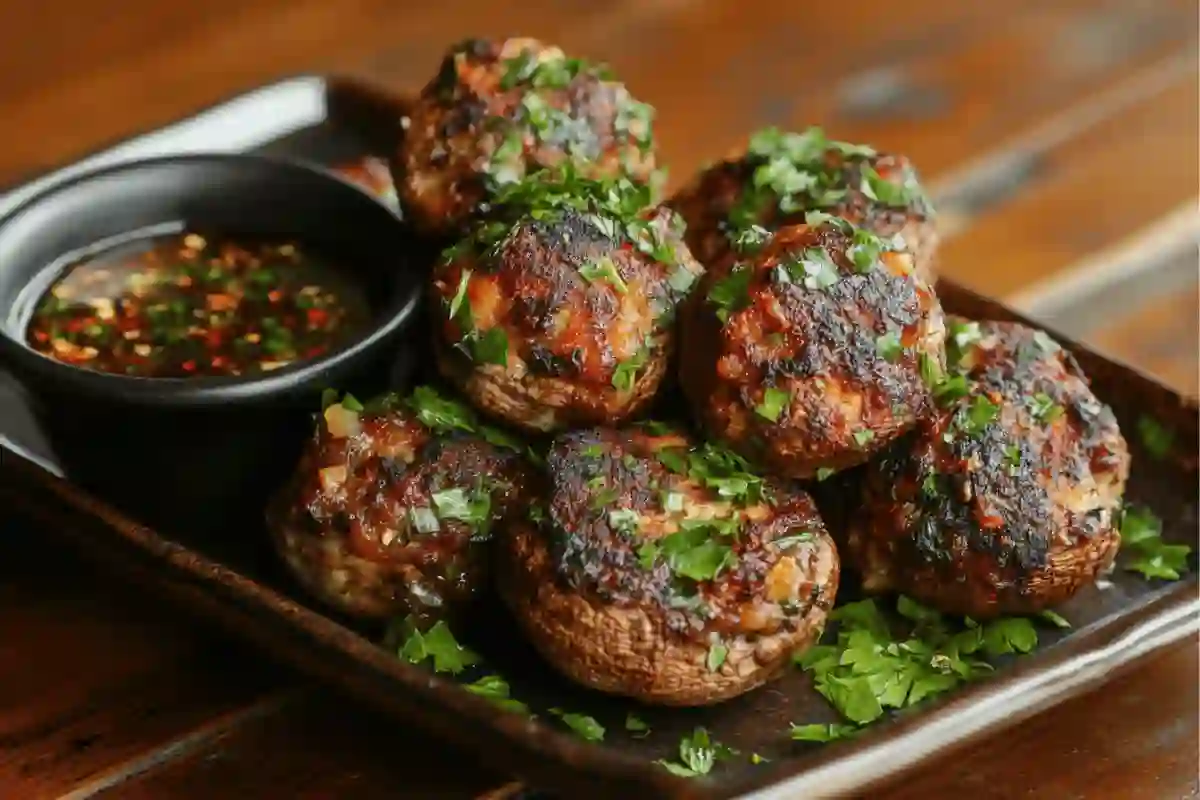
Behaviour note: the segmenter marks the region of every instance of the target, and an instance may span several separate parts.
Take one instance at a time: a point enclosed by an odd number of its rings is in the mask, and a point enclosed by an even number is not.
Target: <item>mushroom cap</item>
[[[974,322],[952,317],[949,328],[950,376],[940,391],[942,410],[868,468],[861,503],[851,521],[845,553],[863,576],[867,591],[901,591],[942,611],[982,619],[999,615],[1032,613],[1063,601],[1110,568],[1120,545],[1119,512],[1129,468],[1129,452],[1111,410],[1095,398],[1076,360],[1043,332],[1010,322]]]
[[[675,346],[675,312],[703,272],[683,242],[674,213],[645,206],[650,194],[626,180],[591,181],[571,172],[542,172],[500,198],[495,216],[479,225],[434,268],[432,279],[434,342],[440,372],[486,413],[529,431],[542,432],[596,424],[619,424],[646,407],[660,386]]]
[[[818,640],[838,589],[838,555],[809,497],[799,490],[752,476],[734,454],[711,446],[698,447],[676,433],[650,425],[571,432],[556,439],[547,456],[548,489],[543,513],[535,520],[514,522],[497,553],[497,582],[501,596],[536,649],[560,672],[587,687],[657,705],[690,706],[714,704],[749,691],[780,675],[796,653]]]
[[[808,211],[822,211],[845,219],[885,239],[899,235],[914,258],[916,272],[929,286],[936,282],[936,257],[939,239],[934,208],[922,189],[916,169],[906,156],[877,151],[871,147],[827,140],[819,129],[811,128],[801,133],[786,133],[768,128],[751,137],[745,150],[737,152],[701,171],[668,202],[687,222],[687,242],[697,258],[708,268],[737,258],[736,240],[746,228],[756,225],[771,231],[803,222]]]
[[[596,177],[624,175],[639,183],[649,183],[655,171],[656,149],[652,130],[653,108],[635,99],[605,66],[566,56],[561,49],[532,38],[518,38],[464,41],[448,49],[437,75],[425,86],[407,116],[407,129],[392,165],[406,217],[427,234],[449,234],[476,213],[496,189],[534,171],[570,162],[586,175]]]
[[[466,407],[423,388],[406,399],[388,395],[361,406],[347,399],[326,407],[290,481],[271,499],[266,524],[279,554],[299,584],[323,602],[349,615],[381,618],[408,614],[431,617],[455,613],[485,588],[489,569],[490,539],[502,519],[521,507],[530,477],[514,439],[479,425]]]
[[[809,224],[785,227],[752,247],[742,260],[710,268],[682,312],[680,378],[694,415],[709,435],[784,477],[804,479],[864,463],[933,409],[926,378],[942,371],[944,329],[941,305],[931,288],[913,272],[911,254],[840,219],[813,212]]]

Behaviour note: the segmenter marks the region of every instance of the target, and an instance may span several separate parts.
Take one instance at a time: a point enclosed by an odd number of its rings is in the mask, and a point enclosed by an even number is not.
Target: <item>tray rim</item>
[[[812,753],[782,760],[751,775],[722,781],[677,778],[643,760],[501,712],[485,700],[458,689],[455,682],[402,662],[338,621],[119,514],[65,480],[53,466],[0,434],[0,455],[7,451],[21,463],[0,458],[0,475],[14,465],[19,480],[42,484],[35,490],[56,495],[72,515],[104,528],[157,567],[147,579],[168,592],[202,591],[210,596],[201,615],[216,618],[232,630],[231,617],[255,612],[290,616],[291,635],[321,643],[320,647],[375,672],[374,679],[399,684],[413,695],[397,704],[433,705],[416,714],[429,720],[429,711],[453,712],[446,729],[473,723],[488,729],[488,736],[472,735],[478,748],[493,747],[498,742],[531,765],[541,760],[547,769],[532,765],[529,772],[546,774],[549,783],[566,783],[550,776],[588,775],[657,791],[662,797],[834,797],[887,782],[925,760],[1009,726],[1098,684],[1155,652],[1200,631],[1200,600],[1197,573],[1141,596],[1117,618],[1074,630],[1072,642],[1088,641],[1091,647],[1053,648],[1026,656],[986,681],[965,688],[907,718],[890,720],[876,727],[892,729],[890,737],[829,744]],[[371,81],[339,74],[298,73],[236,93],[177,120],[104,145],[71,162],[33,176],[0,192],[0,213],[40,189],[96,168],[152,155],[186,152],[236,152],[260,146],[328,120],[330,87],[372,87]],[[284,114],[223,144],[194,145],[204,129],[272,95]],[[1161,393],[1179,396],[1137,367],[1094,351],[994,299],[1011,317],[1043,328],[1066,346],[1086,352],[1140,376]],[[32,500],[0,483],[0,491],[35,518],[41,515]],[[310,672],[321,671],[278,646],[292,666]],[[966,295],[988,300],[951,280],[942,280]],[[233,632],[261,648],[263,641],[240,629]],[[1180,397],[1190,412],[1196,411],[1196,398]],[[376,652],[365,655],[349,652],[364,645]],[[262,593],[275,605],[263,604]]]

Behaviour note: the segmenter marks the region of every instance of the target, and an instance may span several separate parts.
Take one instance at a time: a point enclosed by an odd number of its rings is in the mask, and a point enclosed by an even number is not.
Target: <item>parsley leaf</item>
[[[618,391],[626,392],[632,391],[636,383],[638,371],[644,366],[647,359],[647,354],[646,350],[642,350],[630,358],[619,362],[615,368],[611,383]]]
[[[827,742],[847,737],[859,730],[858,726],[847,724],[815,724],[800,725],[792,724],[790,734],[792,739],[796,741]]]
[[[443,433],[453,430],[474,431],[475,421],[473,412],[465,405],[457,401],[444,397],[431,387],[421,386],[414,390],[408,401],[408,405],[417,415],[419,421],[434,432]]]
[[[1061,629],[1069,629],[1072,627],[1070,622],[1053,610],[1047,609],[1039,612],[1038,616],[1042,619]]]
[[[669,762],[662,760],[658,762],[673,774],[683,777],[693,777],[709,773],[716,762],[730,759],[737,755],[737,751],[724,745],[712,741],[706,729],[698,726],[690,736],[684,736],[681,740],[679,748],[679,762]]]
[[[868,429],[861,429],[853,432],[853,438],[859,447],[865,447],[874,439],[874,432]]]
[[[486,534],[491,520],[491,498],[490,493],[480,488],[469,493],[461,486],[432,493],[431,497],[439,519],[461,521],[469,525],[477,534]]]
[[[628,291],[628,287],[612,259],[608,257],[602,257],[596,261],[584,265],[579,268],[580,275],[590,283],[599,281],[609,283],[619,294],[624,294]]]
[[[403,622],[403,628],[408,634],[400,648],[399,655],[411,664],[418,664],[432,659],[434,671],[456,674],[468,666],[478,663],[478,655],[459,644],[444,621],[439,621],[426,631],[422,632],[418,630],[411,616]]]
[[[710,645],[706,658],[706,666],[710,672],[716,672],[724,663],[727,657],[728,649],[726,645],[718,639],[714,639]]]
[[[646,735],[650,732],[650,727],[646,722],[631,712],[626,715],[625,725],[625,729],[632,733]]]
[[[791,394],[785,390],[774,387],[766,387],[762,402],[756,406],[755,411],[758,415],[772,422],[776,422],[783,411],[791,401]]]
[[[550,708],[549,712],[558,717],[570,728],[583,739],[593,742],[598,742],[603,740],[606,732],[605,728],[596,721],[593,717],[581,714],[563,711],[557,708]]]
[[[894,332],[888,332],[876,338],[876,348],[881,358],[889,362],[893,362],[897,361],[903,349],[901,343],[899,335]]]
[[[1138,420],[1137,427],[1142,444],[1150,455],[1157,459],[1163,459],[1170,453],[1174,442],[1174,431],[1166,427],[1156,419],[1147,415],[1141,415]]]
[[[496,675],[486,675],[472,683],[462,684],[463,688],[472,693],[485,697],[501,708],[513,712],[525,714],[529,714],[529,709],[526,704],[510,697],[510,684],[503,678]]]
[[[717,316],[721,322],[726,322],[730,314],[741,309],[748,302],[749,286],[754,273],[749,267],[737,264],[727,276],[714,283],[708,292],[708,301],[717,307]]]
[[[848,722],[863,726],[883,716],[887,709],[906,708],[992,670],[991,665],[969,656],[981,650],[1004,652],[1026,652],[1037,643],[1036,631],[1026,618],[1003,618],[983,627],[967,621],[965,629],[910,598],[901,596],[895,608],[911,627],[907,638],[895,636],[887,618],[872,598],[836,607],[831,619],[837,623],[836,644],[823,644],[810,648],[795,659],[800,667],[813,675],[815,687]],[[800,726],[803,735],[817,741],[832,730],[821,726]]]
[[[481,333],[477,331],[470,339],[472,357],[476,362],[486,364],[493,364],[506,367],[508,362],[508,339],[503,329],[496,326]]]
[[[1181,573],[1188,570],[1188,558],[1192,547],[1182,544],[1167,544],[1162,539],[1162,523],[1149,509],[1128,507],[1124,509],[1120,527],[1122,539],[1122,551],[1129,557],[1124,567],[1128,571],[1138,572],[1148,579],[1180,580]]]

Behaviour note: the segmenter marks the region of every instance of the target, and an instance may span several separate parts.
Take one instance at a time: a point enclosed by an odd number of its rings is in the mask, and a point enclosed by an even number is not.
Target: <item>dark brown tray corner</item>
[[[994,678],[968,686],[942,701],[881,723],[856,739],[824,746],[795,746],[774,740],[771,763],[719,770],[699,781],[676,778],[650,762],[671,755],[680,733],[704,723],[722,740],[750,753],[765,739],[785,739],[786,722],[822,721],[810,717],[786,718],[802,708],[820,715],[822,707],[802,673],[721,706],[703,710],[649,711],[656,734],[641,744],[613,736],[607,745],[591,745],[552,727],[507,714],[440,677],[395,658],[362,633],[323,612],[287,581],[248,521],[248,537],[190,541],[170,538],[135,523],[58,477],[14,391],[0,381],[0,499],[111,568],[218,622],[299,668],[352,692],[367,702],[476,751],[489,763],[569,796],[611,796],[628,790],[640,797],[833,796],[862,791],[939,752],[1014,723],[1106,679],[1149,654],[1200,629],[1196,571],[1174,584],[1151,583],[1115,572],[1109,590],[1089,589],[1070,602],[1063,613],[1084,623],[1069,632],[1046,634],[1047,646],[1002,667]],[[278,137],[266,136],[255,147],[321,162],[379,149],[403,108],[403,99],[348,77],[300,76],[259,90],[85,160],[84,167],[110,158],[194,148],[214,113],[253,122],[261,113],[263,98],[291,97],[291,118],[274,109]],[[1164,537],[1194,544],[1198,522],[1196,442],[1200,439],[1200,413],[1196,400],[1181,396],[1128,366],[1116,363],[1049,331],[1075,352],[1100,397],[1112,406],[1127,433],[1135,430],[1138,416],[1148,412],[1176,430],[1176,440],[1189,448],[1156,462],[1129,436],[1135,459],[1129,498],[1152,507],[1164,520]],[[549,692],[570,693],[573,706],[615,722],[628,706],[560,685],[518,645],[493,644],[493,651],[549,685]],[[1000,305],[945,280],[938,288],[947,309],[971,317],[1028,321]],[[347,137],[348,127],[378,135]],[[213,149],[235,149],[227,142],[213,142]],[[337,125],[331,113],[352,125]]]

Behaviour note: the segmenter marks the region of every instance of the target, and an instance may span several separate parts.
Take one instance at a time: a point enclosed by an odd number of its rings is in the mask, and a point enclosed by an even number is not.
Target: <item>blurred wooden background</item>
[[[19,3],[0,4],[0,186],[277,77],[304,71],[353,71],[409,89],[427,80],[447,43],[471,35],[528,34],[611,63],[637,96],[657,106],[659,134],[676,184],[705,160],[721,154],[757,126],[821,124],[833,135],[906,152],[932,187],[945,223],[944,272],[1012,303],[1188,392],[1197,392],[1198,87],[1196,3],[1191,0],[1016,0],[998,4],[944,0],[808,2],[769,0],[659,0],[522,2],[355,0],[213,0],[200,4],[128,0]],[[512,776],[464,768],[475,759],[412,735],[253,655],[192,620],[156,608],[153,600],[107,581],[0,511],[0,798],[250,798],[469,797],[505,784]],[[1082,698],[912,775],[878,798],[1180,798],[1197,796],[1197,645],[1188,641]]]

